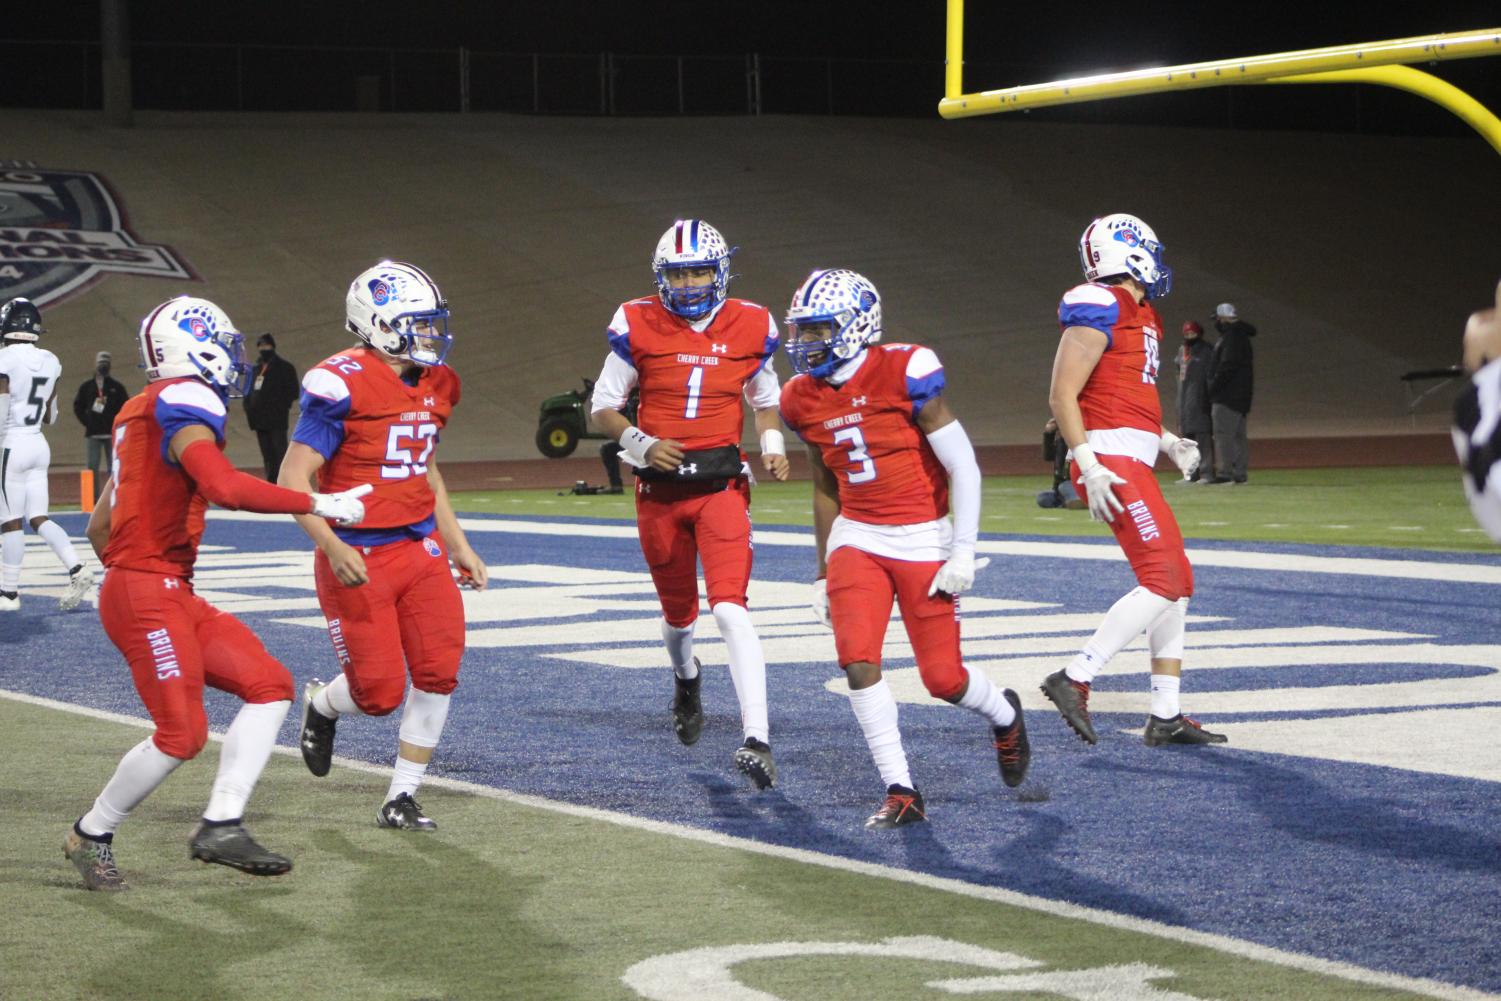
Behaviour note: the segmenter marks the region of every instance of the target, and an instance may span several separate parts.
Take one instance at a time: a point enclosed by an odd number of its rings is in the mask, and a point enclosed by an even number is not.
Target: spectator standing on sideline
[[[1221,303],[1215,309],[1215,324],[1221,339],[1214,345],[1209,386],[1217,474],[1209,483],[1247,483],[1248,450],[1246,424],[1251,407],[1253,391],[1253,351],[1251,340],[1256,334],[1256,328],[1238,318],[1236,307],[1230,303]]]
[[[1184,323],[1181,330],[1183,341],[1177,356],[1178,382],[1177,405],[1180,436],[1194,441],[1199,447],[1202,463],[1181,482],[1206,482],[1212,478],[1214,466],[1213,428],[1209,388],[1213,349],[1203,338],[1203,328],[1197,321],[1189,320]]]
[[[82,383],[75,396],[73,411],[85,430],[87,468],[94,472],[93,499],[97,501],[106,480],[110,477],[113,458],[112,428],[114,420],[129,398],[126,388],[110,376],[112,356],[107,350],[96,353],[96,370],[93,376]]]
[[[249,427],[256,432],[268,482],[277,482],[281,462],[288,448],[288,425],[291,406],[299,397],[300,387],[298,374],[293,364],[277,354],[274,338],[270,333],[263,333],[257,340],[258,355],[250,386],[244,398],[244,407]]]
[[[1469,319],[1463,339],[1463,359],[1466,370],[1473,374],[1473,379],[1456,401],[1453,439],[1462,469],[1464,488],[1477,521],[1494,541],[1501,543],[1501,284],[1497,285],[1495,307],[1475,312]]]

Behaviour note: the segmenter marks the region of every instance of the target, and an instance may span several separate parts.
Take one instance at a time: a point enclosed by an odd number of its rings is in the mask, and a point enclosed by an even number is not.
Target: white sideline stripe
[[[1140,933],[1298,970],[1383,988],[1422,994],[1447,1001],[1498,1001],[1501,996],[1449,983],[1374,970],[1145,919],[942,877],[777,845],[597,808],[571,804],[460,780],[435,776],[424,778],[424,784],[545,811],[597,821],[729,849],[739,850],[869,877],[881,878],[1135,933]],[[2,689],[0,698],[149,730],[153,726],[149,720]],[[333,760],[343,768],[387,778],[390,768],[337,756]],[[298,749],[277,745],[274,753],[301,757]],[[213,731],[209,738],[222,743],[223,734]]]
[[[1421,560],[1307,556],[1246,550],[1188,550],[1188,556],[1195,566],[1283,572],[1298,572],[1501,585],[1501,564],[1479,564]],[[501,517],[464,517],[459,519],[461,527],[467,532],[633,539],[638,538],[634,523],[594,524],[537,522]],[[1124,553],[1115,544],[981,540],[976,547],[978,553],[1084,560],[1125,561]],[[753,535],[757,545],[812,547],[812,533],[757,529]],[[286,516],[212,510],[208,516],[213,520],[284,520]]]

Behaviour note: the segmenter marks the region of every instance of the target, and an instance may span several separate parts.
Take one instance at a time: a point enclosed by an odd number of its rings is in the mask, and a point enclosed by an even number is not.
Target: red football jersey
[[[948,514],[948,475],[915,420],[922,406],[944,389],[942,364],[931,350],[911,343],[871,346],[851,379],[837,386],[805,374],[797,375],[783,386],[780,408],[783,421],[807,443],[819,448],[824,463],[837,477],[842,514],[852,520],[876,524],[916,524],[935,520]]]
[[[608,332],[611,350],[635,367],[639,381],[641,399],[636,424],[649,435],[681,441],[686,448],[699,449],[740,444],[744,420],[743,393],[746,385],[767,363],[779,345],[779,334],[766,308],[743,300],[727,299],[703,333],[694,330],[689,322],[667,310],[655,296],[625,302]],[[625,330],[618,329],[623,316]]]
[[[1161,360],[1161,319],[1149,302],[1137,303],[1134,296],[1123,287],[1092,283],[1077,286],[1065,293],[1059,307],[1060,328],[1079,326],[1101,330],[1110,342],[1078,397],[1086,431],[1133,427],[1157,435],[1162,431],[1160,403],[1156,383]]]
[[[195,377],[153,382],[124,406],[113,424],[111,530],[102,560],[104,565],[152,572],[190,579],[202,533],[207,502],[193,481],[167,453],[171,437],[188,425],[201,424],[213,430],[220,450],[224,445],[225,403],[216,390]]]
[[[337,492],[368,483],[375,489],[363,499],[367,515],[356,531],[412,526],[432,516],[436,497],[426,478],[427,463],[460,396],[460,380],[447,365],[420,369],[415,385],[403,380],[379,355],[367,348],[357,348],[328,359],[309,371],[303,379],[302,411],[292,438],[317,450],[327,460],[317,475],[320,492]]]

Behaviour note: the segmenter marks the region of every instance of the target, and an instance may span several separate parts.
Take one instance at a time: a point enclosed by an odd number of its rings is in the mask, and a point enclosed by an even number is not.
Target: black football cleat
[[[420,806],[410,794],[402,793],[383,805],[377,813],[377,825],[381,827],[420,832],[431,832],[437,829],[436,823],[424,814]]]
[[[1002,696],[1013,706],[1015,717],[1012,723],[1003,727],[999,726],[993,727],[994,745],[1001,775],[1006,786],[1014,788],[1024,781],[1030,762],[1030,748],[1019,696],[1013,690],[1005,689]]]
[[[117,868],[112,852],[112,835],[106,840],[96,839],[80,834],[75,826],[66,836],[62,847],[65,857],[74,864],[82,877],[85,887],[89,890],[112,892],[127,890],[128,885]]]
[[[313,698],[326,685],[315,678],[303,688],[303,724],[300,741],[302,757],[309,771],[316,777],[324,777],[330,772],[336,724],[337,720],[325,717],[313,707]]]
[[[208,863],[224,865],[255,876],[273,876],[285,874],[293,868],[291,860],[258,844],[242,824],[210,825],[203,822],[194,832],[190,842],[190,854],[193,859]]]
[[[698,741],[704,725],[704,716],[701,704],[700,693],[702,674],[698,659],[694,658],[695,665],[700,667],[700,672],[694,678],[687,680],[674,676],[675,692],[672,709],[674,731],[682,744],[691,746]]]
[[[1042,683],[1041,690],[1046,697],[1055,704],[1066,723],[1086,742],[1092,745],[1097,744],[1097,736],[1088,709],[1090,686],[1070,679],[1063,670],[1047,676]]]
[[[1180,713],[1174,718],[1164,720],[1150,714],[1142,739],[1147,746],[1158,746],[1166,744],[1179,744],[1196,745],[1228,743],[1227,736],[1205,730],[1197,721]]]
[[[888,787],[886,797],[880,808],[865,821],[865,828],[870,829],[890,829],[917,823],[926,822],[925,807],[921,794],[916,789],[894,784]]]
[[[759,792],[773,787],[777,773],[770,746],[756,738],[747,737],[742,746],[734,752],[733,761],[736,768],[747,776]]]

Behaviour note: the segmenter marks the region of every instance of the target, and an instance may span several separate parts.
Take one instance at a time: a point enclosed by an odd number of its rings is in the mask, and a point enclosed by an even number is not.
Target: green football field
[[[189,861],[186,842],[218,760],[213,746],[161,787],[117,841],[117,857],[133,888],[116,895],[85,892],[59,850],[68,823],[96,793],[102,767],[144,736],[141,725],[0,698],[0,729],[7,743],[5,834],[0,846],[0,996],[9,1001],[312,1001],[483,1001],[487,999],[661,999],[665,1001],[849,1001],[977,996],[1017,999],[1360,999],[1417,997],[1374,975],[1134,919],[599,811],[552,804],[441,780],[430,780],[423,797],[444,822],[437,836],[378,830],[371,820],[385,783],[384,769],[341,762],[326,780],[313,782],[290,752],[274,756],[252,805],[254,833],[299,863],[285,878],[259,879]]]

